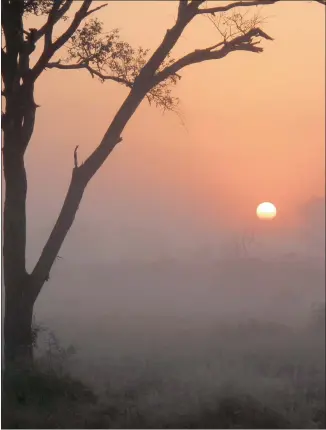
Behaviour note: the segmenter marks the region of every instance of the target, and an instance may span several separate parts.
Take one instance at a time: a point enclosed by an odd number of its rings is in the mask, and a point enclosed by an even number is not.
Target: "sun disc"
[[[269,220],[274,219],[277,213],[277,212],[276,208],[274,204],[269,202],[264,202],[260,204],[259,204],[256,210],[256,213],[259,219],[265,220]]]

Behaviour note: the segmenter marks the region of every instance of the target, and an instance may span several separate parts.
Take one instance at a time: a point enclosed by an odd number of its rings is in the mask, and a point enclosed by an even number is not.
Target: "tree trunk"
[[[15,126],[10,126],[4,130],[4,139],[3,154],[5,185],[5,198],[3,216],[3,260],[5,295],[4,340],[4,349],[5,367],[8,368],[11,364],[30,365],[32,361],[32,330],[31,325],[32,321],[33,307],[36,298],[33,294],[31,278],[26,272],[25,263],[26,237],[26,205],[27,183],[24,162],[25,145],[22,144],[22,130]]]
[[[6,285],[4,327],[4,333],[5,345],[4,352],[5,366],[6,370],[13,366],[22,370],[31,367],[33,362],[33,347],[32,324],[34,301],[31,294],[27,290],[29,282],[27,278],[24,285],[10,285]]]

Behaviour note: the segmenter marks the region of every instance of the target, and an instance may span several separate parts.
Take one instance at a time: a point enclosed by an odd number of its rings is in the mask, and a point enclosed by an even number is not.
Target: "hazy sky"
[[[289,236],[301,223],[301,208],[312,196],[324,196],[325,175],[324,162],[325,126],[325,11],[322,5],[301,1],[285,1],[275,5],[265,7],[260,11],[268,18],[263,30],[275,38],[274,42],[263,41],[264,53],[236,52],[221,60],[191,66],[181,72],[182,78],[175,92],[181,99],[180,109],[183,122],[175,114],[165,114],[143,102],[123,133],[123,140],[89,185],[72,230],[61,253],[69,259],[108,258],[128,253],[138,255],[150,249],[163,250],[200,246],[227,231],[237,234],[263,226],[255,221],[255,207],[262,201],[271,201],[277,206],[279,214],[270,230],[277,228]],[[127,90],[113,83],[101,84],[83,71],[60,71],[48,70],[42,76],[36,85],[36,103],[42,106],[38,109],[36,128],[27,156],[29,180],[29,231],[31,256],[42,246],[55,220],[70,180],[74,148],[78,143],[80,159],[84,159],[99,142],[117,109],[127,94]],[[174,22],[177,10],[177,2],[113,1],[98,14],[106,29],[119,28],[123,39],[134,45],[155,49]],[[205,17],[197,17],[182,36],[172,55],[175,59],[192,50],[214,44],[217,37],[216,30]]]

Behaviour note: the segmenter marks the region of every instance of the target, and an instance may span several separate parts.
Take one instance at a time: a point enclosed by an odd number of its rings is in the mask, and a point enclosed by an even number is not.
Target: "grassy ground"
[[[127,357],[118,361],[105,361],[105,372],[99,368],[102,379],[101,389],[95,383],[92,389],[75,377],[79,373],[74,370],[74,364],[70,365],[70,374],[65,370],[69,368],[69,357],[74,351],[62,349],[53,336],[46,353],[39,357],[35,369],[23,377],[12,374],[11,389],[3,402],[2,428],[325,428],[325,352],[324,319],[322,318],[307,327],[295,330],[285,326],[252,321],[237,325],[220,325],[205,331],[205,335],[178,348],[176,343],[168,342],[155,354],[135,358]]]

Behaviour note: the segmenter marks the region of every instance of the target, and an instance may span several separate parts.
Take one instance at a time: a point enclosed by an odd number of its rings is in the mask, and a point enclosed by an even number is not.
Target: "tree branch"
[[[65,2],[57,12],[56,12],[54,21],[53,26],[67,13],[73,3],[73,0],[66,0]],[[48,20],[37,32],[35,36],[35,41],[39,40],[42,36],[43,37],[48,30],[49,25]],[[59,7],[63,0],[57,0]]]
[[[85,182],[80,174],[80,168],[74,166],[71,180],[66,197],[56,223],[43,249],[40,257],[31,274],[33,281],[34,289],[33,293],[36,298],[43,285],[49,278],[50,271],[65,238],[73,222],[83,195],[86,186]]]
[[[79,70],[84,69],[88,71],[91,75],[92,77],[96,76],[103,81],[110,80],[111,80],[124,85],[130,88],[132,88],[132,83],[125,79],[116,76],[110,75],[105,75],[90,66],[86,63],[68,64],[61,64],[59,60],[58,62],[51,62],[46,65],[46,68],[50,68],[51,69],[55,68],[63,70]]]
[[[179,0],[178,13],[178,18],[179,20],[182,16],[184,12],[187,8],[188,4],[188,0]]]
[[[63,0],[57,0],[53,2],[53,6],[48,15],[48,19],[46,25],[45,23],[44,42],[44,51],[48,50],[52,44],[52,35],[54,26],[58,19],[57,18],[60,10],[60,6],[61,6]],[[37,32],[35,36],[36,37],[38,32]]]
[[[95,12],[96,12],[101,9],[107,6],[109,4],[107,3],[105,4],[104,4],[93,9],[87,12],[86,16],[88,16]]]
[[[270,40],[274,40],[259,28],[253,28],[243,35],[239,36],[228,42],[224,43],[222,48],[218,50],[213,50],[221,44],[217,44],[209,48],[196,50],[190,53],[178,60],[155,75],[155,85],[169,77],[188,65],[199,63],[205,61],[223,58],[231,52],[236,51],[247,51],[257,53],[263,52],[263,48],[256,46],[259,42],[252,42],[253,37],[261,37]]]
[[[62,208],[56,222],[36,264],[31,274],[34,288],[33,291],[34,296],[37,297],[44,284],[49,278],[50,271],[69,230],[73,223],[85,190],[89,181],[95,172],[88,173],[89,167],[85,167],[85,163],[78,167],[77,152],[78,146],[75,147],[74,154],[74,166],[70,183]],[[116,144],[123,139],[120,137],[111,142],[111,151]],[[96,171],[100,166],[98,164]],[[109,150],[107,155],[111,152]]]
[[[78,168],[78,157],[77,153],[79,145],[78,144],[75,148],[74,153],[74,167],[77,168]]]
[[[80,8],[76,13],[71,24],[67,30],[53,43],[46,49],[45,48],[39,59],[31,71],[29,78],[34,82],[39,76],[45,68],[47,64],[57,50],[61,48],[70,38],[75,32],[84,18],[87,16],[88,9],[92,3],[92,0],[84,0]]]
[[[241,7],[246,7],[264,5],[269,5],[280,1],[282,0],[260,0],[244,1],[240,0],[235,2],[234,2],[224,6],[220,6],[208,8],[199,9],[197,10],[197,14],[212,14],[226,12],[234,8]]]
[[[192,2],[184,9],[182,14],[177,16],[178,18],[174,26],[170,29],[168,29],[161,43],[158,47],[154,52],[140,72],[135,82],[135,84],[139,82],[143,84],[153,78],[154,75],[157,70],[176,44],[187,25],[192,21],[196,14]]]

